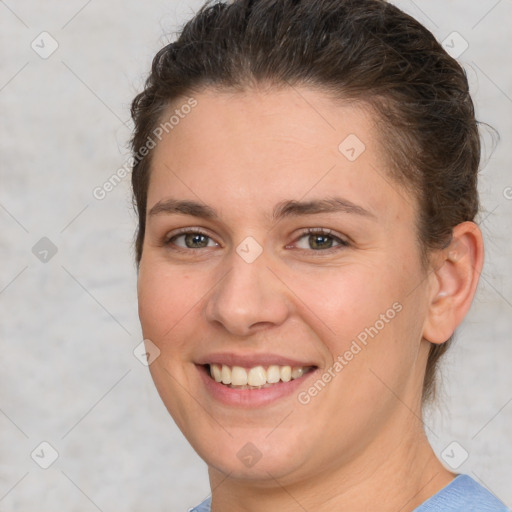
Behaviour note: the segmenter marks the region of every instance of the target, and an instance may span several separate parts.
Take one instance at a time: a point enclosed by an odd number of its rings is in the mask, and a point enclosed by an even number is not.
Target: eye
[[[297,240],[296,246],[301,249],[319,251],[326,250],[340,246],[348,246],[348,243],[340,238],[331,234],[330,230],[326,230],[321,228],[316,228],[305,231]]]
[[[213,239],[203,232],[194,230],[188,230],[167,238],[166,245],[171,245],[171,244],[184,249],[200,249],[208,247],[214,247],[218,245]]]

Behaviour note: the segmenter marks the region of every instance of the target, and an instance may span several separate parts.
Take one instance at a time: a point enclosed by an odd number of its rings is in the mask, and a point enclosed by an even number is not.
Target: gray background
[[[133,95],[140,90],[153,55],[202,2],[198,1],[48,1],[0,0],[0,354],[0,511],[184,511],[208,495],[207,469],[176,428],[159,399],[147,370],[132,353],[142,339],[137,315],[132,243],[135,219],[131,208],[128,177],[101,201],[91,194],[126,162],[131,125],[128,108]],[[466,450],[469,456],[456,471],[469,473],[512,507],[512,345],[510,333],[512,325],[511,243],[509,233],[512,217],[511,161],[512,75],[510,71],[512,8],[511,0],[397,1],[443,40],[456,30],[470,45],[459,58],[467,69],[479,117],[500,131],[501,142],[491,156],[492,140],[487,133],[480,187],[483,206],[480,222],[487,242],[486,263],[475,302],[444,365],[444,392],[438,407],[426,418],[427,430],[437,453],[460,463]],[[43,52],[40,33],[47,30],[60,46],[45,60],[30,47],[33,39]],[[46,440],[60,455],[47,470],[36,464],[50,462],[51,449],[38,446]],[[53,257],[47,241],[39,242],[47,236],[58,250]],[[51,48],[49,39],[44,39],[44,52]]]

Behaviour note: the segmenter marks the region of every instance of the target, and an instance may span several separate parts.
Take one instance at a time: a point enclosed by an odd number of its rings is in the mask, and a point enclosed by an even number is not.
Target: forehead
[[[160,200],[166,189],[195,200],[229,202],[254,208],[272,208],[278,201],[329,195],[342,195],[376,212],[407,206],[399,203],[404,202],[414,207],[412,198],[390,177],[384,152],[376,129],[375,116],[369,108],[352,102],[335,101],[322,92],[304,88],[289,88],[258,90],[253,89],[237,92],[207,90],[193,96],[196,106],[180,118],[158,144],[153,153],[148,202],[148,207]],[[163,118],[164,121],[188,102],[188,97],[176,101]]]

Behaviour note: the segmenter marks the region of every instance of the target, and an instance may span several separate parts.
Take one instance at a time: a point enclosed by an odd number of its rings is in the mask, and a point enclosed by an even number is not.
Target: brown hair
[[[232,2],[209,2],[185,25],[177,40],[161,49],[154,58],[150,75],[143,90],[133,101],[131,111],[135,126],[131,147],[135,156],[132,177],[134,203],[139,219],[135,244],[137,265],[142,257],[151,154],[140,157],[139,149],[144,147],[173,100],[207,88],[242,90],[260,84],[270,84],[278,87],[300,85],[320,88],[337,98],[361,101],[371,106],[386,129],[382,130],[384,147],[391,163],[389,173],[393,178],[413,192],[418,204],[417,233],[424,269],[432,250],[446,247],[451,239],[453,227],[464,221],[473,221],[478,211],[477,176],[480,158],[480,140],[465,72],[455,59],[449,56],[431,33],[413,18],[383,0],[236,0]],[[423,387],[423,403],[431,402],[435,395],[435,371],[438,360],[452,342],[451,338],[444,343],[431,345]]]

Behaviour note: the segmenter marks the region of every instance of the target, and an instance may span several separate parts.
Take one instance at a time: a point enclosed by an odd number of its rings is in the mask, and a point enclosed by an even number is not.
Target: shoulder
[[[413,511],[414,512],[510,512],[507,506],[486,489],[469,476],[461,474],[456,477],[453,481]]]
[[[490,492],[467,475],[460,474],[451,483],[433,496],[412,512],[511,512],[511,510]],[[211,512],[211,500],[209,497],[199,505],[188,512]]]
[[[211,498],[207,499],[197,506],[189,510],[189,512],[211,512]]]

